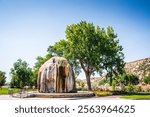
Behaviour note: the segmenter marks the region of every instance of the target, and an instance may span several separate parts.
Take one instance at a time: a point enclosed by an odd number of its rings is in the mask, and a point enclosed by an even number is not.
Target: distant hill
[[[147,76],[150,72],[150,58],[144,58],[146,59],[142,59],[126,63],[125,67],[125,71],[128,73],[130,73],[134,74],[138,76],[140,80],[144,78],[144,76]],[[101,80],[105,79],[105,77],[92,77],[91,79],[91,83],[96,83],[97,81],[97,83]],[[149,71],[148,69],[147,72],[144,73],[144,70],[139,69],[142,67],[140,66],[145,67],[143,66],[148,67],[149,67]],[[84,80],[80,80],[86,83],[86,79],[82,79]]]
[[[146,77],[150,72],[150,58],[144,58],[146,59],[142,59],[127,63],[125,66],[125,69],[127,73],[132,73],[140,77],[139,78],[139,79],[143,79],[145,75]]]

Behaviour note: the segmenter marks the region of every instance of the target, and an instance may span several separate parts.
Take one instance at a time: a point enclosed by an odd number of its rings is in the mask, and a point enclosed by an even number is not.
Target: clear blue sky
[[[36,56],[44,56],[49,45],[53,45],[53,44],[61,39],[65,38],[65,30],[66,26],[74,23],[78,23],[82,20],[86,20],[88,22],[92,22],[96,25],[102,26],[103,27],[112,26],[117,34],[121,44],[124,48],[125,60],[127,62],[148,57],[150,57],[150,1],[146,0],[0,0],[0,70],[7,72],[7,80],[10,80],[9,76],[10,68],[12,68],[13,64],[16,60],[20,58],[28,62],[31,67],[33,66],[36,61]]]

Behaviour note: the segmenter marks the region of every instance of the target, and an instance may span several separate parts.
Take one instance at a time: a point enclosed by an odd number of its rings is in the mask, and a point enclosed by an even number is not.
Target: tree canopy
[[[13,68],[11,68],[11,72],[10,73],[12,78],[10,83],[11,87],[14,87],[15,86],[19,88],[23,88],[24,86],[28,86],[32,85],[32,79],[31,81],[32,75],[33,75],[32,70],[28,65],[26,61],[22,61],[21,59],[18,59],[17,62],[16,61],[13,65]]]
[[[4,85],[6,81],[6,76],[5,75],[6,73],[2,71],[0,71],[0,87]]]
[[[45,57],[37,56],[36,58],[36,62],[33,70],[33,74],[32,81],[34,86],[38,85],[37,84],[37,80],[38,74],[39,69],[44,63],[45,62],[51,58],[52,57],[54,56],[52,56],[53,52],[51,50],[53,46],[50,46],[47,51],[48,53],[48,55],[47,53]]]
[[[135,85],[139,84],[139,80],[138,76],[137,76],[133,74],[130,74],[125,73],[118,75],[118,79],[116,79],[117,81],[125,86],[130,85]]]
[[[112,83],[112,76],[113,74],[117,75],[119,73],[123,72],[124,64],[124,55],[122,52],[123,48],[119,44],[119,40],[115,38],[117,38],[117,34],[115,34],[113,28],[109,26],[107,29],[101,28],[98,26],[94,26],[94,24],[92,23],[88,23],[85,21],[81,21],[81,22],[77,24],[73,24],[69,26],[67,26],[66,31],[66,39],[61,40],[54,45],[54,50],[61,54],[63,56],[69,59],[70,61],[77,69],[79,71],[80,68],[82,68],[85,74],[87,82],[88,88],[90,91],[91,89],[91,84],[90,79],[91,75],[97,72],[101,75],[106,74],[108,75]]]

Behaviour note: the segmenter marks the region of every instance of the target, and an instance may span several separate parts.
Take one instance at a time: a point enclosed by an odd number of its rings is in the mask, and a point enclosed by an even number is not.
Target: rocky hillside
[[[131,73],[137,75],[141,81],[144,77],[145,76],[147,76],[150,72],[150,58],[144,58],[146,59],[137,60],[132,62],[126,63],[125,68],[125,69],[127,73]],[[103,77],[95,77],[91,78],[91,81],[92,85],[98,85],[99,81],[105,79],[105,77],[101,78]],[[86,86],[86,79],[82,80],[79,80],[85,83]]]
[[[139,60],[131,62],[130,62],[125,65],[125,68],[126,72],[135,74],[135,75],[139,76],[139,79],[143,79],[145,75],[146,77],[150,72],[150,58],[146,58],[144,59]]]

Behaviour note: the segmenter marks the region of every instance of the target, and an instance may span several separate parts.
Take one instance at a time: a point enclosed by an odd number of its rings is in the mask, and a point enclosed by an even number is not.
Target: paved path
[[[101,97],[96,97],[84,98],[78,97],[80,98],[17,98],[7,95],[0,95],[0,100],[123,100],[125,99],[121,99],[119,95],[115,96],[111,96]]]

